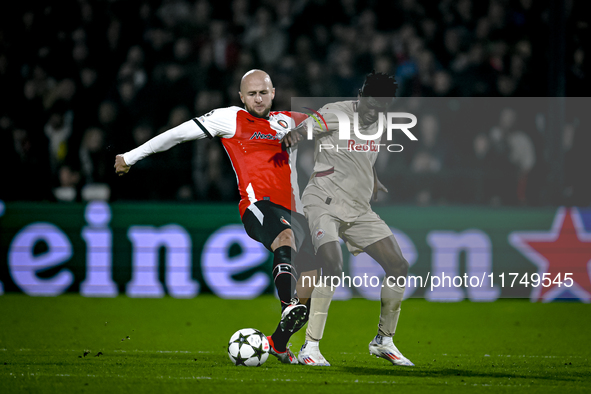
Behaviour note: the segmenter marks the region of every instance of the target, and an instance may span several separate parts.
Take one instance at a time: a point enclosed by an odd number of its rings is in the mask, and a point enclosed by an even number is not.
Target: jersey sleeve
[[[308,127],[312,127],[313,131],[313,135],[317,135],[321,133],[334,132],[339,130],[339,121],[337,115],[334,113],[329,112],[331,111],[340,109],[330,104],[328,104],[323,107],[317,112],[309,116],[305,121]]]
[[[232,126],[232,120],[235,128],[235,111],[232,113],[228,113],[229,107],[212,111],[204,115],[185,122],[156,136],[137,148],[123,154],[126,165],[133,165],[142,159],[152,154],[165,151],[183,142],[217,136],[228,138],[233,135]]]
[[[289,111],[289,115],[293,120],[294,123],[296,127],[298,126],[308,118],[308,115],[300,112]]]
[[[227,108],[222,108],[213,110],[208,113],[193,119],[195,123],[203,132],[208,138],[218,137],[225,138],[230,138],[234,136],[236,129],[236,120],[238,107],[229,107]]]
[[[272,115],[279,120],[280,126],[282,121],[287,123],[283,123],[282,128],[275,129],[277,133],[277,138],[281,139],[289,132],[294,129],[298,126],[305,121],[308,116],[309,115],[298,112],[288,111],[279,111],[275,112],[272,112]]]
[[[165,151],[180,143],[192,140],[206,138],[206,135],[193,120],[185,122],[154,137],[138,147],[122,155],[127,165],[133,165],[142,159],[152,154]]]

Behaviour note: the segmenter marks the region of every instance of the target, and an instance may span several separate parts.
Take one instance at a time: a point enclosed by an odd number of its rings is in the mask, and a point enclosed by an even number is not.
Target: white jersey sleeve
[[[335,111],[343,113],[342,108],[334,103],[329,103],[318,110],[318,114],[313,114],[305,120],[308,129],[312,128],[314,136],[327,133],[338,132],[339,128],[339,119]],[[349,123],[348,117],[346,122]]]
[[[237,114],[241,109],[235,106],[234,107],[222,108],[213,110],[206,114],[193,119],[200,129],[206,134],[208,138],[212,138],[216,136],[223,138],[230,138],[234,136],[236,131],[236,120]]]
[[[211,111],[207,114],[185,122],[154,137],[142,145],[122,155],[127,165],[133,165],[142,159],[152,154],[165,151],[183,142],[217,136],[228,138],[234,135],[235,131],[236,110],[231,112],[232,108],[224,108]]]

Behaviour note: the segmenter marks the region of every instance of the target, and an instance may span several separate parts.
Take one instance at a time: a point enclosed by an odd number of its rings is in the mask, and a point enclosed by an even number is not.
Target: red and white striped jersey
[[[286,151],[282,149],[281,140],[288,130],[295,127],[308,116],[300,113],[284,111],[270,113],[268,119],[255,117],[243,108],[234,106],[232,107],[216,109],[202,116],[197,117],[159,135],[137,148],[124,154],[124,160],[128,165],[132,165],[150,154],[166,150],[179,143],[195,139],[220,137],[236,174],[240,196],[239,210],[241,217],[251,203],[262,200],[267,200],[291,210],[302,212],[297,181],[296,164],[297,150]]]

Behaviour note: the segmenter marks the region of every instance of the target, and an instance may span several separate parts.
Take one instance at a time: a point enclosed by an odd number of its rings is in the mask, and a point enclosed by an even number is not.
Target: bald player
[[[251,70],[244,75],[241,81],[239,95],[245,108],[235,106],[213,110],[206,114],[192,119],[153,138],[137,148],[115,157],[115,167],[116,174],[125,175],[135,163],[154,153],[165,151],[180,143],[198,139],[219,137],[231,161],[237,177],[240,196],[239,211],[245,230],[250,237],[263,244],[273,255],[272,275],[281,302],[282,314],[276,331],[268,337],[271,347],[270,352],[283,363],[298,364],[297,359],[286,345],[291,335],[304,325],[308,317],[305,297],[300,302],[295,291],[298,276],[295,265],[299,263],[300,272],[313,270],[314,252],[311,242],[307,222],[302,212],[295,168],[296,151],[282,147],[281,140],[287,131],[302,122],[307,116],[299,113],[270,111],[275,93],[275,89],[268,74],[261,70]]]
[[[409,265],[403,256],[397,241],[387,225],[371,208],[370,201],[376,195],[380,185],[375,174],[374,166],[379,152],[376,145],[379,141],[363,139],[352,133],[348,140],[339,140],[339,119],[332,111],[336,110],[347,115],[350,122],[350,131],[354,129],[354,113],[358,116],[360,133],[366,136],[376,135],[379,125],[378,118],[380,113],[386,111],[395,96],[397,85],[394,79],[385,74],[373,72],[367,76],[357,100],[337,102],[325,105],[319,112],[326,123],[316,122],[311,118],[306,121],[313,129],[316,145],[314,160],[314,172],[302,196],[304,211],[309,223],[313,243],[319,260],[323,262],[322,273],[324,277],[341,277],[343,272],[343,260],[339,238],[344,240],[350,252],[354,254],[365,252],[381,265],[386,274],[381,290],[381,307],[377,334],[369,345],[370,354],[386,359],[395,365],[408,366],[414,365],[397,349],[392,340],[397,326],[404,289],[396,285],[398,277],[406,277]],[[335,290],[329,278],[328,284],[317,285],[313,292],[305,343],[297,357],[301,364],[318,366],[330,366],[319,350],[319,343],[322,338],[329,308]],[[307,131],[307,125],[303,124],[285,137],[286,146],[294,146]],[[319,149],[321,145],[332,149]]]

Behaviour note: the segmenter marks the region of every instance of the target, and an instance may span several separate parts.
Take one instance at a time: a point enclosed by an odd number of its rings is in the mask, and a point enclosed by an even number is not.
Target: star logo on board
[[[530,297],[532,301],[540,301],[548,302],[558,298],[567,291],[584,302],[591,303],[591,233],[586,232],[579,211],[575,208],[566,208],[562,207],[557,210],[552,227],[549,231],[521,232],[514,232],[509,235],[509,242],[534,264],[538,267],[538,272],[541,280],[544,274],[551,279],[550,285],[545,287],[541,284],[533,289]],[[565,280],[565,274],[572,274],[567,276],[572,278],[572,287],[565,286],[571,284],[571,280]],[[555,280],[558,275],[559,281]]]

